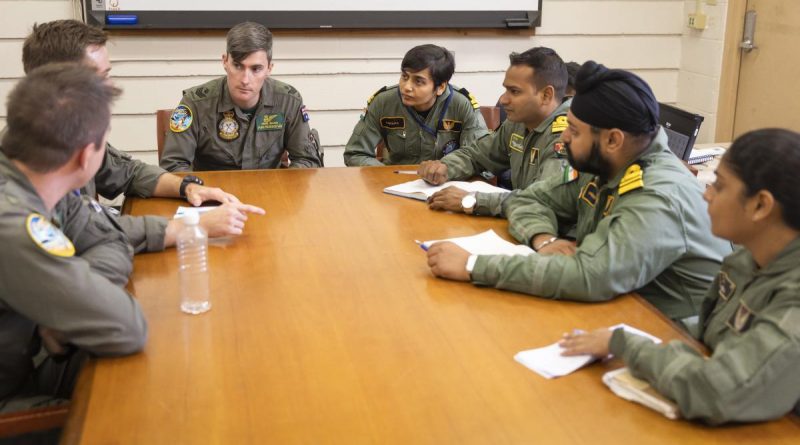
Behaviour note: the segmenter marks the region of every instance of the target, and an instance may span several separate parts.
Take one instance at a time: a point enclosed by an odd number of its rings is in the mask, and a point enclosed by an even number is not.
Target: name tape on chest
[[[512,133],[509,140],[509,148],[513,151],[519,152],[520,153],[524,153],[524,136],[516,133]]]
[[[285,117],[284,113],[277,113],[273,114],[266,114],[258,116],[256,123],[256,132],[269,131],[274,131],[283,129],[285,124]]]
[[[174,109],[170,117],[170,130],[175,133],[180,133],[185,131],[192,126],[193,116],[191,109],[185,105],[180,105]]]
[[[406,123],[404,117],[382,117],[380,120],[380,124],[382,128],[390,129],[394,130],[399,129],[406,129]]]
[[[26,218],[26,226],[27,232],[36,245],[43,250],[55,256],[64,257],[72,257],[75,253],[75,249],[72,243],[60,229],[53,225],[50,221],[40,214],[32,213]]]

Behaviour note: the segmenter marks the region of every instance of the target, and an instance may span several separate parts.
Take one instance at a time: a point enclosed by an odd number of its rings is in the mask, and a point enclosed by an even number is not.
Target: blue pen
[[[418,240],[414,240],[415,243],[419,245],[422,250],[427,251],[428,251],[428,246],[427,246],[422,242]]]

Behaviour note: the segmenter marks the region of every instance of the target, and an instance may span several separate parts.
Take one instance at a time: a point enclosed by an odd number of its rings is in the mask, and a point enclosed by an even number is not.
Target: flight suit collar
[[[757,271],[755,275],[765,276],[782,274],[797,268],[797,265],[800,260],[800,236],[787,245],[778,255],[773,261],[764,268]],[[754,267],[755,263],[752,258],[748,250],[748,255]]]
[[[228,89],[227,77],[225,76],[221,78],[222,82],[220,99],[217,108],[217,112],[220,113],[234,109],[241,111],[233,102]],[[259,101],[256,106],[257,110],[264,107],[272,107],[274,104],[274,88],[271,78],[267,78],[262,86]]]
[[[570,107],[573,98],[569,98],[560,105],[538,125],[533,131],[535,133],[543,133],[548,130],[551,126],[556,117],[566,114]]]
[[[4,153],[0,152],[0,177],[5,177],[7,181],[17,184],[24,193],[24,196],[16,196],[6,193],[6,199],[11,200],[19,199],[22,202],[10,202],[15,206],[20,206],[24,204],[30,205],[33,211],[40,213],[49,219],[52,217],[50,212],[48,212],[41,198],[28,178],[8,159]]]

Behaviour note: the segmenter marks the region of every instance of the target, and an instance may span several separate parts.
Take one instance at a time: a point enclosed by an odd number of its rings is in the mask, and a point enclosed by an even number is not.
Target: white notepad
[[[567,375],[587,365],[595,360],[591,355],[567,356],[560,355],[564,349],[557,342],[550,345],[539,348],[521,351],[514,356],[515,360],[531,370],[541,375],[546,378],[550,379]],[[634,334],[646,337],[657,343],[661,343],[660,339],[650,334],[625,324],[619,324],[608,328],[612,331],[618,328],[622,328],[626,331]]]
[[[710,148],[697,149],[693,149],[687,162],[691,165],[703,163],[711,160],[718,156],[720,156],[725,153],[725,147],[708,147]]]
[[[201,215],[209,211],[213,210],[217,208],[217,206],[193,207],[179,206],[173,218],[174,219],[179,219],[183,217],[186,211],[191,209],[197,211]]]
[[[535,252],[529,246],[514,244],[502,238],[491,229],[476,235],[440,240],[433,240],[420,242],[421,247],[426,250],[435,243],[445,241],[452,242],[474,255],[529,255]]]
[[[416,180],[388,187],[383,190],[385,193],[424,201],[435,193],[447,187],[454,186],[469,192],[498,193],[508,193],[508,190],[480,181],[469,182],[459,181],[450,181],[440,185],[436,186],[430,184],[421,179]]]

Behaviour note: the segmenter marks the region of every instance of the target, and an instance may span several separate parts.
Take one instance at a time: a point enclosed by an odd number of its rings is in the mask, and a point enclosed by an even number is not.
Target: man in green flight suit
[[[290,168],[322,167],[322,159],[318,139],[309,127],[309,117],[301,96],[294,87],[269,77],[272,69],[272,35],[265,26],[246,21],[231,28],[227,35],[227,49],[221,60],[227,75],[184,91],[182,100],[172,113],[160,165],[169,171],[263,169],[279,168],[284,151],[288,151]]]
[[[712,236],[701,185],[669,150],[665,132],[658,126],[658,103],[646,82],[628,71],[610,70],[589,60],[578,73],[576,83],[577,92],[568,114],[568,129],[561,135],[570,162],[565,175],[536,183],[506,200],[502,208],[509,221],[509,232],[518,240],[532,247],[537,253],[527,256],[472,255],[451,243],[437,243],[428,252],[428,261],[434,275],[550,298],[584,301],[603,301],[627,292],[636,291],[669,317],[693,329],[706,290],[719,270],[722,258],[731,252],[731,244]],[[558,238],[559,226],[576,224],[576,242]],[[571,173],[573,168],[581,173],[577,177]]]
[[[401,77],[398,85],[382,88],[367,101],[367,108],[355,128],[345,148],[344,161],[347,166],[373,166],[407,164],[417,164],[424,160],[437,159],[473,142],[488,132],[477,102],[467,90],[448,84],[456,68],[452,54],[445,48],[430,44],[425,44],[413,48],[406,53],[401,64]],[[376,145],[382,140],[386,151],[381,162],[376,156]]]
[[[419,175],[429,183],[438,185],[450,180],[464,180],[486,171],[499,175],[510,169],[512,189],[523,189],[538,180],[562,173],[566,157],[562,144],[558,143],[561,134],[567,127],[566,116],[571,100],[563,101],[568,78],[565,64],[554,50],[544,47],[535,47],[520,54],[510,53],[510,66],[507,70],[503,84],[506,90],[499,100],[508,117],[498,130],[461,149],[446,156],[439,161],[434,160],[422,162],[418,170]],[[499,215],[501,203],[509,195],[501,193],[479,193],[472,195],[456,187],[449,187],[432,195],[429,203],[430,209],[463,212],[470,214]]]
[[[236,197],[218,188],[204,186],[200,178],[193,176],[180,177],[167,172],[162,168],[133,159],[130,155],[107,144],[103,161],[96,175],[81,188],[81,193],[92,201],[98,194],[107,199],[113,199],[123,193],[130,197],[148,198],[152,197],[183,198],[196,207],[207,201],[217,201],[223,203],[219,208],[203,214],[200,223],[211,237],[241,235],[247,212],[264,213],[260,209],[240,203]],[[111,65],[106,44],[108,35],[100,29],[75,20],[56,20],[35,25],[23,45],[22,63],[26,73],[42,65],[55,62],[74,62],[93,67],[100,76],[110,80]],[[139,216],[119,215],[118,221],[137,253],[144,251],[160,251],[175,244],[176,234],[182,227],[180,220],[172,220],[152,215]]]
[[[124,289],[133,266],[133,251],[125,235],[100,207],[91,206],[74,191],[91,179],[103,161],[111,113],[111,101],[121,93],[86,65],[59,63],[38,68],[22,79],[9,95],[7,125],[0,156],[0,278],[0,412],[57,404],[70,396],[77,372],[87,353],[100,356],[114,356],[134,353],[143,348],[147,335],[147,325],[139,304]]]

